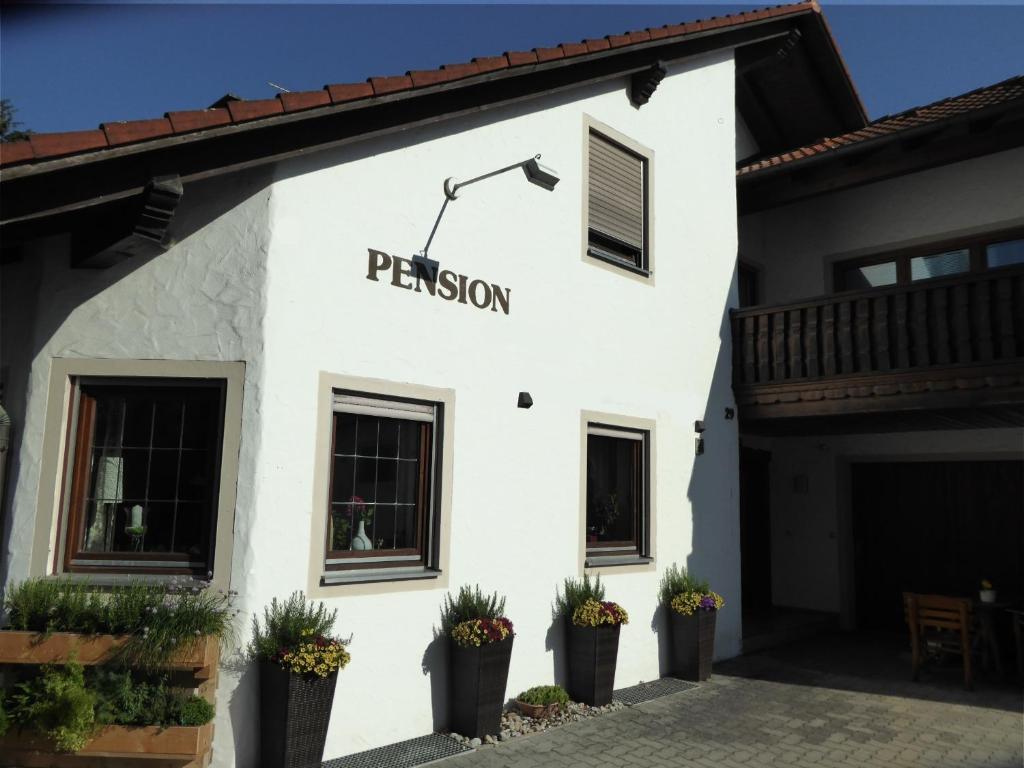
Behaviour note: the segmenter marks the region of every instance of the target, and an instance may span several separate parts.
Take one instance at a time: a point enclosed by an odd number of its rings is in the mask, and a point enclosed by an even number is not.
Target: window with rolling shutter
[[[588,255],[639,270],[647,271],[647,159],[592,130],[589,134],[588,168],[589,174],[588,205]]]

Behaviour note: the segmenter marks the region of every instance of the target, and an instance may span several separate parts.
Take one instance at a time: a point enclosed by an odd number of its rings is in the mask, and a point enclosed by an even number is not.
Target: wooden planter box
[[[56,662],[66,662],[73,652],[79,664],[94,665],[106,663],[114,658],[117,651],[129,641],[130,637],[123,635],[88,635],[73,633],[54,633],[47,635],[32,632],[0,630],[0,664],[42,664]],[[218,654],[218,642],[216,638],[204,636],[174,656],[166,667],[170,669],[189,670],[215,670]],[[205,679],[203,675],[196,676]]]
[[[674,676],[685,680],[704,681],[710,677],[712,665],[717,611],[698,610],[689,617],[670,609],[671,637],[671,671]]]
[[[572,700],[594,706],[604,706],[611,703],[613,690],[620,630],[620,625],[604,625],[596,627],[581,627],[574,625],[569,621],[568,626],[568,693]]]
[[[118,726],[105,726],[77,753],[56,753],[52,743],[43,736],[30,732],[19,733],[14,729],[0,739],[0,766],[24,766],[28,768],[107,765],[107,761],[99,758],[118,758],[117,766],[152,765],[153,760],[162,760],[179,766],[204,765],[212,744],[213,722],[198,727]]]
[[[503,640],[475,647],[463,647],[452,641],[450,647],[450,672],[451,678],[449,727],[454,732],[470,738],[483,738],[488,735],[497,735],[500,731],[500,720],[504,701],[514,636],[509,636]]]

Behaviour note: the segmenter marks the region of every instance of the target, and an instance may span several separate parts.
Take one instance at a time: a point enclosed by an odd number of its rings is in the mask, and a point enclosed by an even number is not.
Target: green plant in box
[[[83,667],[73,660],[64,665],[44,664],[37,676],[16,685],[9,699],[11,723],[41,733],[51,739],[59,751],[74,752],[85,746],[96,727],[94,708],[96,699],[94,694],[86,688]]]

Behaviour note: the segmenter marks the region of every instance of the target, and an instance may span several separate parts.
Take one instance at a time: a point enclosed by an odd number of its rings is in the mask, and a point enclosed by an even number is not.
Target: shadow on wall
[[[449,645],[448,638],[439,630],[435,629],[433,640],[426,646],[421,663],[422,675],[429,675],[431,688],[431,702],[433,729],[436,732],[444,730],[448,727],[449,695]]]
[[[3,509],[2,551],[0,555],[0,573],[5,580],[9,577],[6,553],[10,551],[11,521],[14,495],[21,473],[21,449],[27,415],[29,381],[33,363],[74,312],[159,256],[131,258],[105,269],[70,269],[71,237],[65,233],[25,245],[20,260],[3,264],[3,279],[0,283],[0,369],[3,373],[3,394],[5,406],[14,421],[13,438],[4,499],[0,499]],[[248,173],[243,176],[201,182],[188,185],[172,224],[170,234],[173,242],[181,242],[269,186],[272,177],[269,171]],[[64,356],[98,356],[94,350],[72,346],[53,350],[53,354]],[[99,357],[116,357],[117,339],[113,334]],[[119,318],[110,317],[107,322],[113,329]],[[155,347],[147,357],[160,357]]]
[[[253,707],[258,707],[259,697],[259,670],[257,665],[240,656],[237,660],[233,659],[230,665],[221,665],[225,670],[236,676],[236,684],[230,695],[228,706],[229,717],[232,723],[232,731],[234,746],[234,758],[237,765],[252,765],[258,763],[258,739],[253,737],[258,730],[252,728],[252,724],[258,721],[258,709],[254,714]]]
[[[566,627],[565,618],[556,614],[553,607],[552,612],[552,622],[545,635],[545,649],[552,653],[553,673],[554,684],[564,687],[568,684],[567,668]]]
[[[671,674],[671,638],[668,612],[659,601],[652,615],[650,622],[650,627],[657,637],[658,647],[659,677],[664,677]]]
[[[692,532],[691,551],[686,564],[688,571],[710,583],[712,589],[722,595],[726,601],[716,628],[716,656],[729,656],[740,652],[741,625],[739,499],[739,458],[738,423],[735,415],[731,420],[726,418],[726,408],[736,409],[732,388],[732,344],[729,306],[722,309],[717,358],[703,414],[697,412],[692,418],[704,420],[704,455],[694,455],[687,495],[692,508]],[[663,671],[668,658],[668,616],[656,614],[651,624],[659,634],[659,653]],[[735,296],[737,274],[734,266],[730,295]]]

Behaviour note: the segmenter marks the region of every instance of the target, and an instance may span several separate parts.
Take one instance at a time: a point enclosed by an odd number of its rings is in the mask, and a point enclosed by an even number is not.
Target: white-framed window
[[[438,568],[439,536],[439,498],[437,476],[443,436],[443,403],[341,390],[333,390],[330,458],[324,551],[325,581],[367,581],[400,578]]]
[[[586,490],[585,513],[586,559],[587,566],[626,564],[648,559],[651,551],[650,532],[650,431],[588,422],[586,438]]]

